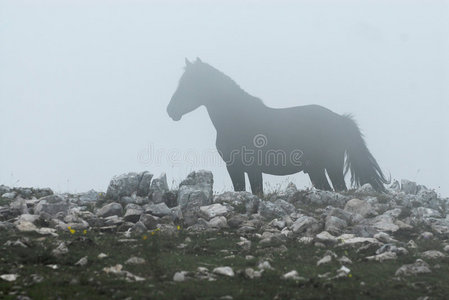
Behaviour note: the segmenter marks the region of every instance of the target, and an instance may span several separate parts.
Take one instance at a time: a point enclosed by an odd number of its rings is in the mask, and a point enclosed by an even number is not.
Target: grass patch
[[[3,232],[0,238],[2,256],[0,260],[0,274],[16,273],[21,276],[14,282],[0,281],[0,299],[16,299],[18,295],[26,295],[34,299],[120,299],[128,297],[135,299],[217,299],[228,294],[235,299],[402,299],[406,293],[409,300],[424,296],[443,298],[449,294],[447,279],[449,272],[449,259],[439,261],[439,268],[433,268],[432,273],[400,280],[394,279],[394,273],[401,265],[414,262],[418,257],[413,253],[407,256],[400,256],[397,260],[382,263],[367,261],[355,250],[336,247],[332,249],[340,258],[343,254],[353,260],[353,265],[347,265],[351,270],[351,275],[344,278],[330,280],[319,276],[328,272],[334,277],[341,264],[337,261],[317,267],[316,262],[325,255],[326,249],[291,241],[286,243],[287,252],[277,252],[270,249],[262,252],[257,246],[257,240],[252,240],[254,246],[244,253],[237,244],[240,238],[234,231],[193,234],[181,230],[173,237],[162,236],[158,233],[132,237],[135,241],[122,242],[123,237],[113,233],[103,234],[89,231],[86,235],[80,234],[61,233],[59,237],[41,237],[34,234],[18,234],[11,232]],[[217,277],[216,281],[193,279],[178,283],[172,281],[174,272],[183,270],[194,274],[198,267],[207,267],[210,271],[217,266],[231,266],[236,273],[234,278]],[[275,270],[265,271],[260,279],[246,279],[240,271],[248,267],[257,268],[258,262],[268,259]],[[122,264],[123,269],[146,279],[139,282],[130,282],[115,274],[106,274],[102,268]],[[281,275],[294,269],[307,280],[297,282],[282,280]],[[63,240],[66,244],[70,253],[56,257],[50,253]],[[5,246],[5,241],[21,239],[27,237],[28,248]],[[139,265],[128,265],[124,263],[132,256],[143,257],[147,262]],[[439,248],[428,241],[418,242],[421,251]],[[84,266],[75,266],[76,262],[86,255],[89,262]],[[97,254],[103,253],[109,254],[106,258],[100,259]],[[253,260],[244,259],[247,254],[255,256]],[[59,265],[56,271],[46,265]],[[40,282],[35,280],[37,275],[44,279]],[[187,246],[179,247],[183,242]],[[187,236],[192,241],[186,242]]]

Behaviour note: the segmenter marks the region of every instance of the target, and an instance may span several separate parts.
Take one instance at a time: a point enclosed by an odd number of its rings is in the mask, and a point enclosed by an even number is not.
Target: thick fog
[[[435,189],[445,196],[449,195],[449,117],[449,6],[447,1],[193,1],[32,1],[2,0],[0,6],[0,185],[50,187],[58,191],[81,192],[92,188],[105,191],[111,176],[125,172],[148,170],[156,175],[166,171],[170,186],[175,187],[191,170],[206,169],[213,171],[216,191],[232,190],[232,186],[225,167],[215,151],[215,130],[204,107],[197,109],[176,123],[167,115],[166,108],[183,72],[185,57],[193,60],[198,57],[230,76],[247,92],[262,99],[267,106],[278,107],[319,104],[340,114],[352,113],[363,131],[369,148],[386,174],[395,179],[406,178]],[[300,188],[312,186],[306,174],[300,173],[287,177],[263,176],[267,190],[274,189],[293,181]]]

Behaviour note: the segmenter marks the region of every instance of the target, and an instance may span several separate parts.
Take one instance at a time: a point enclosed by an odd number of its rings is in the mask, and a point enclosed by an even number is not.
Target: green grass
[[[447,279],[449,272],[449,260],[445,259],[439,262],[440,268],[434,268],[432,273],[400,280],[393,280],[395,271],[403,264],[414,262],[417,257],[413,252],[397,260],[382,263],[365,261],[364,256],[349,248],[333,248],[339,257],[345,255],[353,260],[353,265],[347,265],[351,270],[351,277],[330,280],[317,277],[329,271],[333,277],[341,264],[334,260],[331,264],[316,267],[316,263],[325,253],[327,249],[317,248],[311,245],[302,245],[295,241],[286,242],[287,251],[280,253],[268,249],[262,250],[257,247],[257,240],[253,240],[253,247],[245,253],[236,244],[239,240],[239,236],[233,232],[223,232],[191,234],[181,229],[175,237],[148,234],[145,240],[140,236],[136,236],[137,242],[118,242],[123,237],[116,234],[102,234],[92,231],[85,235],[77,233],[73,234],[61,233],[59,238],[49,237],[43,238],[34,234],[20,234],[3,232],[0,237],[0,250],[2,254],[0,261],[0,274],[16,273],[21,276],[14,282],[0,281],[0,298],[15,300],[20,293],[35,299],[121,299],[128,297],[135,299],[217,299],[228,294],[235,299],[404,299],[415,299],[420,296],[430,296],[440,299],[449,294]],[[227,265],[233,268],[236,273],[234,278],[218,277],[216,281],[190,279],[185,282],[175,283],[172,279],[175,272],[183,270],[194,273],[199,266],[207,267],[211,272],[214,267]],[[275,270],[265,271],[260,279],[247,279],[237,271],[250,267],[256,269],[259,262],[268,259]],[[128,271],[147,280],[139,282],[129,282],[114,274],[106,274],[102,268],[120,264]],[[51,252],[62,239],[68,245],[69,253],[59,257],[51,256]],[[26,248],[4,246],[5,241],[21,239],[25,236],[29,238],[30,247]],[[297,270],[300,276],[305,277],[305,281],[288,281],[280,279],[281,275],[292,270]],[[421,251],[441,248],[441,243],[418,242]],[[125,261],[132,256],[145,258],[146,263],[139,265],[124,265]],[[88,264],[84,266],[75,266],[76,262],[83,256],[88,256]],[[32,281],[32,274],[38,274],[45,279],[38,284]],[[177,248],[189,236],[191,240],[184,249]],[[102,252],[108,254],[108,258],[100,259],[96,256]],[[45,265],[57,264],[60,269],[54,270]],[[247,254],[255,256],[254,260],[245,260]],[[233,254],[236,258],[224,258]]]

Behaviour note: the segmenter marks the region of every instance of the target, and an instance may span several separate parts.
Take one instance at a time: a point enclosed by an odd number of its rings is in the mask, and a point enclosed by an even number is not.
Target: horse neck
[[[229,130],[235,130],[236,127],[239,127],[247,121],[250,116],[259,113],[257,112],[265,107],[261,102],[254,97],[246,93],[240,93],[237,95],[222,95],[210,101],[205,105],[211,120],[217,132]]]

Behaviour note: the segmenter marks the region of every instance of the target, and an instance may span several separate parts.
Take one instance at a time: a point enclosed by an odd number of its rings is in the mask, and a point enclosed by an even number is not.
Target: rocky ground
[[[213,176],[208,170],[190,173],[175,192],[168,189],[165,175],[155,178],[148,172],[123,174],[112,179],[106,193],[91,191],[79,194],[55,194],[49,189],[0,187],[0,298],[11,299],[124,299],[250,299],[445,299],[449,293],[449,216],[448,199],[442,199],[433,191],[409,181],[395,182],[389,187],[387,194],[378,194],[368,185],[343,193],[314,190],[298,190],[292,183],[283,191],[270,194],[260,198],[246,192],[213,193]]]

